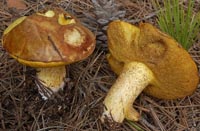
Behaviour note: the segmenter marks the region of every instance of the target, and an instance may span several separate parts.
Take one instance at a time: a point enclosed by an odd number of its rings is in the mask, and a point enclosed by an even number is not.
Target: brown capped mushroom
[[[184,97],[192,94],[197,87],[199,80],[197,67],[194,62],[191,58],[187,51],[186,51],[171,37],[163,33],[154,27],[150,24],[146,23],[142,23],[137,27],[128,23],[120,21],[115,21],[110,23],[107,31],[108,37],[108,44],[110,53],[108,55],[108,61],[111,66],[112,70],[119,75],[116,81],[111,88],[108,93],[104,101],[105,108],[101,119],[104,122],[106,118],[107,120],[122,123],[125,118],[134,121],[138,121],[140,116],[138,112],[131,106],[139,94],[144,90],[144,92],[152,96],[163,99],[175,99]]]
[[[64,87],[64,80],[66,73],[65,65],[79,61],[84,59],[90,55],[93,51],[95,47],[95,36],[88,29],[81,25],[79,21],[73,16],[68,13],[58,9],[50,10],[44,13],[37,13],[30,16],[25,16],[20,18],[15,21],[4,31],[3,36],[3,46],[10,55],[21,63],[29,66],[37,68],[37,77],[39,81],[36,82],[40,90],[39,90],[44,99],[47,99],[52,93],[51,91],[55,92]],[[48,87],[46,88],[40,88],[41,86]],[[47,88],[50,88],[49,92],[48,92]],[[43,89],[47,91],[42,92]]]

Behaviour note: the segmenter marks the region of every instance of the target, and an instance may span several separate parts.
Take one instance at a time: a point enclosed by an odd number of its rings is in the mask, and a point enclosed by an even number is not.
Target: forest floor
[[[49,100],[43,100],[39,94],[35,82],[35,69],[21,64],[9,56],[3,48],[1,43],[0,46],[0,130],[39,131],[45,131],[49,130],[54,131],[105,131],[110,130],[107,124],[102,124],[99,118],[100,118],[103,107],[102,103],[109,89],[116,79],[117,77],[110,68],[110,67],[106,59],[106,55],[108,51],[106,37],[103,41],[98,35],[96,49],[90,57],[83,61],[76,63],[67,66],[67,81],[63,91],[59,91]],[[163,100],[154,98],[143,93],[138,97],[133,106],[141,115],[142,119],[137,122],[133,122],[125,120],[122,124],[114,128],[115,131],[138,131],[136,130],[145,131],[200,131],[200,86],[198,86],[197,90],[190,96],[175,100]],[[107,25],[100,25],[96,20],[97,20],[95,12],[95,0],[25,0],[19,5],[16,4],[12,5],[7,4],[13,0],[0,0],[0,35],[2,39],[3,30],[4,31],[8,25],[18,18],[25,15],[30,15],[41,10],[51,9],[56,7],[61,8],[77,16],[83,24],[89,28],[96,34],[102,31],[105,38],[105,32],[101,29]],[[151,3],[152,0],[115,0],[111,5],[115,4],[117,11],[125,11],[125,14],[120,19],[125,20],[137,25],[141,21],[151,23],[156,26],[156,13],[158,12]],[[195,61],[199,69],[200,66],[200,38],[189,51],[189,52]],[[196,12],[200,10],[200,1],[196,1],[194,11]]]

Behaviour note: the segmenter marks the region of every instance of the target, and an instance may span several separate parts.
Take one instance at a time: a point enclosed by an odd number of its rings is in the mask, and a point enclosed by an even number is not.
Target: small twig
[[[195,108],[191,107],[192,114],[192,118],[191,116],[192,120],[193,126],[196,127],[196,124],[194,120],[195,115],[194,110],[194,109]],[[188,97],[188,99],[191,106],[192,104],[190,97]]]
[[[151,124],[145,119],[142,117],[140,118],[140,122],[147,126],[148,127],[152,130],[155,131],[159,131],[156,127]]]
[[[7,12],[0,11],[1,16],[4,15],[9,16],[9,18],[13,16],[9,13]]]
[[[155,122],[155,124],[159,126],[161,130],[162,131],[166,131],[163,125],[160,121],[155,111],[154,112],[154,108],[149,104],[149,106],[150,110]]]
[[[48,127],[43,128],[36,130],[39,131],[44,131],[56,129],[65,129],[65,127],[59,126],[50,126]]]
[[[200,105],[193,105],[191,102],[191,105],[180,106],[176,106],[166,107],[161,107],[166,109],[173,108],[187,108],[200,107]]]
[[[34,130],[32,129],[35,124],[36,124],[38,129],[40,129],[40,126],[38,122],[39,118],[42,114],[42,112],[47,102],[46,100],[40,109],[40,111],[37,117],[36,118],[35,114],[31,113],[34,119],[34,124],[33,122],[31,129]]]
[[[148,15],[144,17],[139,19],[129,20],[127,21],[129,22],[135,24],[133,23],[137,23],[143,21],[144,21],[153,17],[156,16],[156,15],[158,11],[154,12],[153,12]]]
[[[46,128],[45,124],[44,115],[43,114],[41,115],[42,119],[42,123],[43,129]]]
[[[2,103],[0,103],[0,115],[1,121],[2,129],[6,129],[4,119],[2,107]]]
[[[153,105],[160,109],[160,111],[166,115],[169,119],[173,120],[173,115],[174,117],[173,113],[172,113],[164,108],[165,107],[161,106],[152,99],[148,98],[150,97],[145,96],[144,99],[149,102]]]
[[[149,114],[150,110],[144,107],[140,106],[134,105],[135,108],[137,108],[142,111],[147,112],[148,112]]]

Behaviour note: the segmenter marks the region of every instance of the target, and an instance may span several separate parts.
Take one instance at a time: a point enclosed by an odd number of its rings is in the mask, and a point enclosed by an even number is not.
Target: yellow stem
[[[138,121],[139,117],[140,117],[139,114],[132,106],[133,103],[137,97],[143,90],[143,89],[151,83],[154,79],[153,73],[152,72],[145,64],[136,62],[126,63],[122,71],[116,81],[111,88],[108,93],[104,101],[105,108],[102,116],[101,119],[104,122],[105,119],[110,119],[110,120],[118,123],[122,123],[125,118],[134,121]]]
[[[53,92],[56,92],[63,88],[65,83],[64,80],[64,79],[66,75],[66,71],[65,66],[60,66],[56,67],[41,68],[37,68],[37,75],[38,81],[36,83],[38,87],[40,95],[41,94],[44,100],[45,99],[46,99],[51,96]]]

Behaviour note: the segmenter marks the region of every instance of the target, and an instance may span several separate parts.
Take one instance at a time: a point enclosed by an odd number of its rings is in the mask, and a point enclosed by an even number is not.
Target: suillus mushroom
[[[103,103],[105,107],[101,119],[103,121],[122,123],[125,118],[129,120],[136,121],[140,120],[140,114],[131,106],[139,94],[144,90],[145,93],[154,97],[164,99],[175,99],[184,97],[190,95],[194,92],[197,87],[199,80],[197,67],[196,65],[186,50],[185,50],[171,37],[167,35],[148,23],[140,23],[138,27],[122,21],[114,21],[109,24],[107,32],[108,38],[108,46],[109,48],[108,61],[113,71],[119,75],[116,81],[112,86],[109,91]]]
[[[64,79],[66,75],[66,70],[65,65],[79,61],[84,59],[88,57],[93,51],[95,47],[95,37],[92,32],[81,24],[77,19],[77,18],[66,12],[60,9],[55,9],[53,10],[49,10],[44,13],[37,13],[29,16],[25,16],[20,18],[15,21],[4,31],[3,36],[3,48],[14,58],[21,63],[28,66],[35,67],[37,71],[37,78],[36,85],[38,86],[39,92],[43,97],[45,99],[51,96],[52,93],[57,91],[63,87],[65,83]]]

